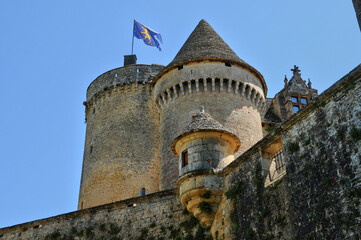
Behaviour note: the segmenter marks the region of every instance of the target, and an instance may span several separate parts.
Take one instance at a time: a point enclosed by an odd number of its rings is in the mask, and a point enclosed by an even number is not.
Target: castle
[[[207,22],[202,19],[171,63],[166,66],[136,64],[136,55],[127,55],[124,59],[124,67],[111,70],[101,75],[90,84],[84,104],[87,124],[82,175],[79,198],[78,211],[11,227],[0,229],[0,239],[230,239],[359,239],[361,235],[361,120],[360,91],[361,69],[360,65],[320,96],[310,81],[302,79],[299,68],[294,66],[290,80],[285,76],[283,89],[272,98],[267,98],[267,85],[261,73],[237,56]]]

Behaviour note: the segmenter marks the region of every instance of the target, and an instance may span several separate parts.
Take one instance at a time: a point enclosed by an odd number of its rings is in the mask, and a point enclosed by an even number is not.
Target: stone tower
[[[78,209],[81,209],[113,202],[159,191],[159,156],[158,152],[159,140],[158,130],[159,126],[159,120],[157,108],[151,94],[152,88],[151,82],[155,75],[159,73],[163,67],[159,65],[135,65],[135,55],[125,56],[125,64],[134,63],[123,67],[111,70],[101,75],[90,84],[87,91],[87,100],[84,104],[87,122],[85,146]]]
[[[224,127],[203,110],[203,106],[200,112],[194,115],[190,123],[178,137],[172,142],[172,151],[179,159],[179,178],[177,182],[181,202],[187,209],[191,213],[205,226],[210,227],[212,224],[219,205],[221,203],[223,192],[223,177],[215,174],[234,160],[234,153],[237,152],[240,146],[240,141],[237,136]],[[203,204],[203,210],[200,206]]]
[[[160,190],[173,188],[179,176],[178,161],[171,151],[171,143],[191,121],[193,115],[199,112],[199,107],[204,106],[208,113],[217,121],[236,135],[240,140],[241,144],[239,150],[235,154],[235,158],[244,152],[263,137],[261,122],[261,113],[265,108],[265,99],[267,88],[262,75],[255,69],[237,56],[232,50],[205,20],[201,20],[195,29],[180,50],[172,62],[159,73],[154,80],[154,89],[153,93],[154,99],[160,110]]]

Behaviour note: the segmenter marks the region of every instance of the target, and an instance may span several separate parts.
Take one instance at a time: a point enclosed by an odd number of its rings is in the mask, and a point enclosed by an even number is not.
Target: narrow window
[[[115,73],[115,77],[117,77],[117,73]]]
[[[225,66],[227,67],[231,67],[231,64],[229,62],[225,62]]]
[[[93,151],[93,146],[91,144],[90,149],[90,153],[94,152]]]
[[[276,168],[277,173],[282,173],[286,170],[285,168],[285,164],[284,160],[283,153],[282,149],[280,150],[273,155],[273,161],[275,162]]]
[[[180,70],[183,69],[183,65],[181,65],[177,67],[179,71]]]
[[[182,168],[188,165],[188,151],[186,150],[182,152]]]
[[[93,108],[93,110],[92,114],[95,114],[95,108]]]
[[[142,188],[141,192],[141,196],[145,196],[146,192],[145,188]]]
[[[137,67],[137,73],[139,73],[139,69]]]
[[[292,102],[294,103],[298,103],[298,98],[293,96],[292,97]]]
[[[296,113],[300,110],[299,106],[294,105],[293,107],[293,111]]]
[[[307,104],[307,98],[301,97],[301,103],[303,104]]]

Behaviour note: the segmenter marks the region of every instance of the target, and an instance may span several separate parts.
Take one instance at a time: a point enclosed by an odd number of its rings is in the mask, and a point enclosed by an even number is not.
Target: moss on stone
[[[350,132],[350,134],[352,138],[352,139],[357,140],[361,140],[361,128],[358,128],[354,127]]]
[[[291,154],[298,151],[299,149],[299,144],[296,142],[291,142],[290,144],[289,142],[288,149],[289,153],[291,153]]]
[[[226,195],[227,199],[236,199],[239,195],[240,197],[240,195],[245,188],[244,184],[242,183],[244,182],[239,182],[237,183],[226,192],[225,193],[225,197]]]
[[[203,212],[210,214],[212,211],[212,209],[210,203],[203,201],[199,203],[198,207],[202,213]]]

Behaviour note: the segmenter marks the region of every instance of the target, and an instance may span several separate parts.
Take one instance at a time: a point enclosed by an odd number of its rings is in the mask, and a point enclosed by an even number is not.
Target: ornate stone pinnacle
[[[295,65],[294,64],[294,68],[290,70],[293,72],[293,75],[301,75],[300,72],[302,70],[299,70],[299,67]]]
[[[286,74],[284,80],[285,88],[287,86],[288,82],[288,80]]]

